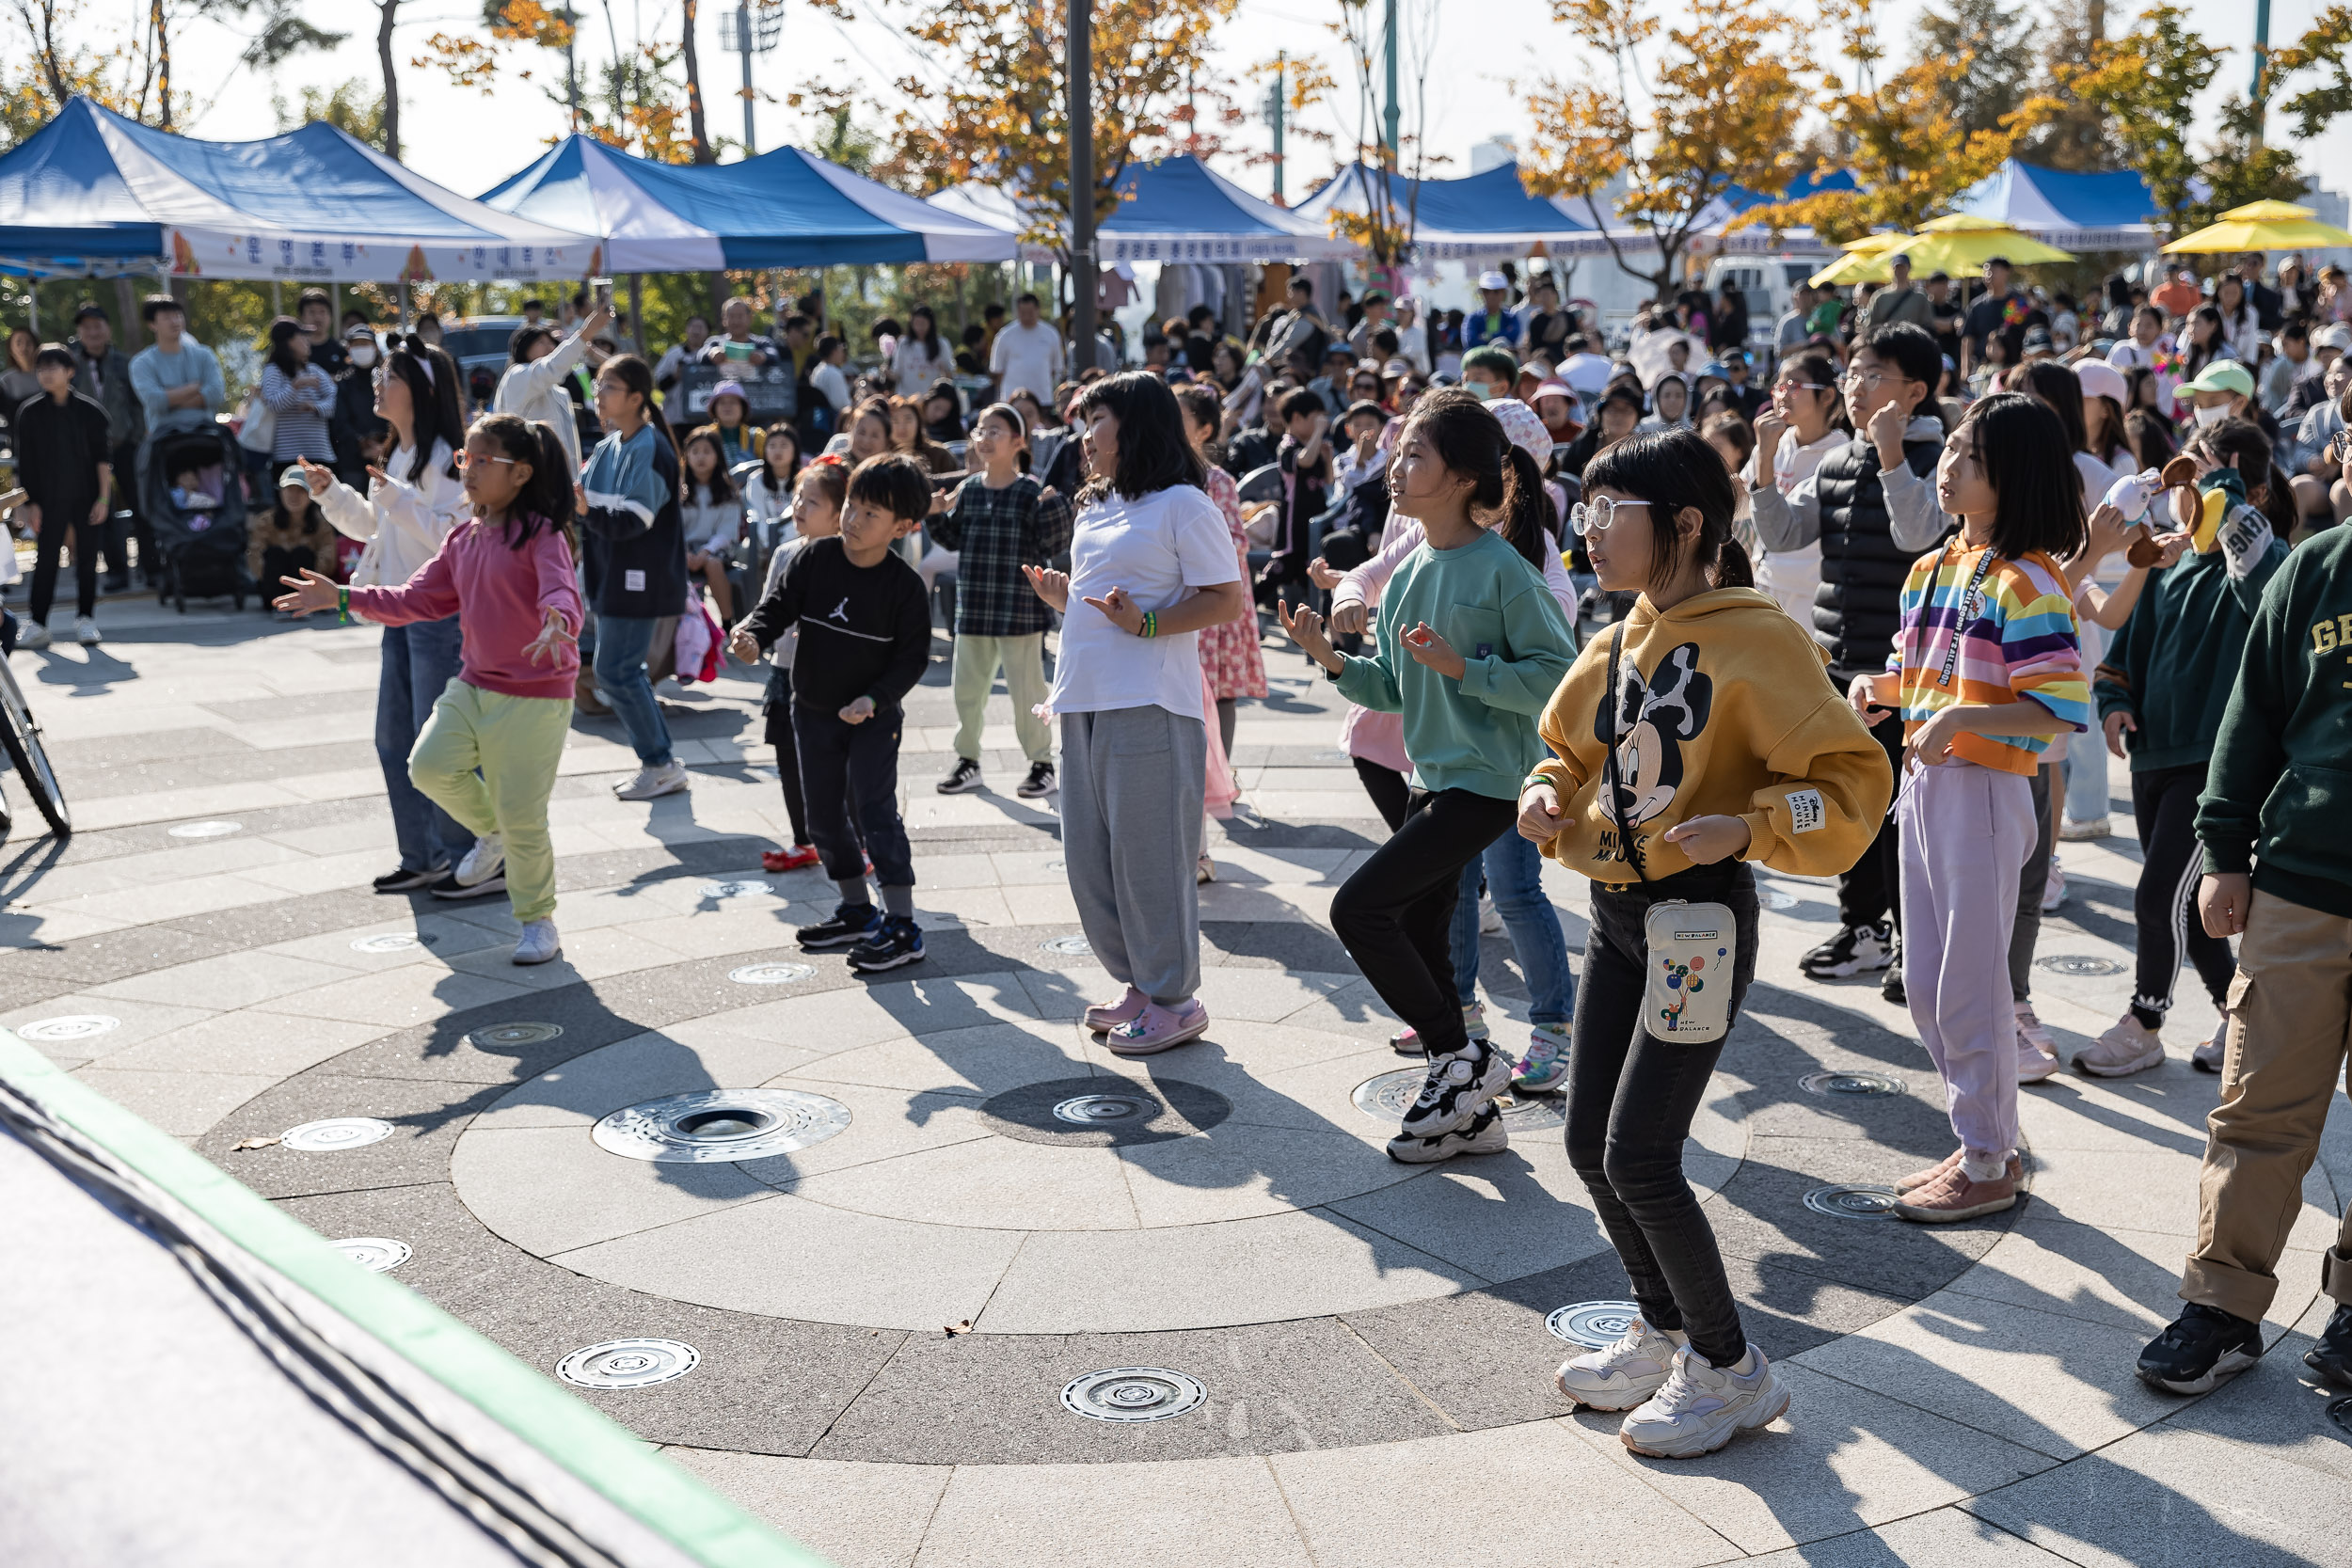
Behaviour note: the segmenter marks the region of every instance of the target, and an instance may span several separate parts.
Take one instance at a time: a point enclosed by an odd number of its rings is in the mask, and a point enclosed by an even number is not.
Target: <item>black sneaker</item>
[[[939,794],[957,794],[976,791],[982,787],[980,763],[968,758],[959,758],[951,773],[935,786]]]
[[[2153,1387],[2182,1395],[2201,1394],[2213,1389],[2218,1382],[2249,1367],[2265,1353],[2259,1324],[2203,1304],[2188,1303],[2178,1319],[2142,1351],[2137,1363],[2137,1375]]]
[[[2340,1304],[2336,1307],[2319,1339],[2303,1356],[2305,1364],[2328,1382],[2352,1387],[2352,1304]]]
[[[861,974],[888,970],[922,960],[925,955],[922,931],[911,917],[884,916],[875,932],[852,949],[848,958],[849,966]]]
[[[1402,1118],[1401,1134],[1407,1138],[1427,1140],[1473,1121],[1509,1084],[1515,1070],[1511,1058],[1486,1039],[1472,1037],[1458,1051],[1432,1055],[1422,1087]]]
[[[1051,762],[1032,763],[1025,780],[1016,787],[1016,796],[1026,799],[1038,799],[1053,792],[1057,786],[1055,767]]]
[[[827,951],[855,947],[879,929],[882,922],[880,911],[872,905],[838,905],[832,919],[814,925],[801,927],[797,934],[799,944],[806,951]]]
[[[1890,926],[1882,923],[1869,926],[1842,927],[1830,940],[1804,955],[1800,961],[1801,973],[1813,979],[1845,978],[1862,973],[1886,969],[1895,960]]]
[[[1907,1006],[1907,992],[1900,965],[1897,963],[1889,969],[1880,988],[1883,1000],[1897,1006]]]
[[[504,893],[508,884],[501,869],[481,881],[471,885],[460,884],[453,870],[432,882],[428,890],[435,897],[447,900],[460,900]]]
[[[452,874],[447,866],[439,866],[422,870],[399,868],[373,879],[372,887],[379,894],[403,893],[429,887]]]

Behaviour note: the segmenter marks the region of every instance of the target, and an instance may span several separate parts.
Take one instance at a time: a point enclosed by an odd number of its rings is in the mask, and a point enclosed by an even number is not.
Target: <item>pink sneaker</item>
[[[1090,1006],[1085,1010],[1082,1021],[1085,1027],[1093,1033],[1105,1033],[1136,1018],[1148,1005],[1149,999],[1138,990],[1130,984],[1118,1003]]]
[[[1136,1018],[1107,1032],[1107,1044],[1113,1053],[1126,1057],[1154,1054],[1200,1037],[1210,1024],[1205,1006],[1196,998],[1170,1008],[1148,1003]]]
[[[2055,1050],[2055,1042],[2038,1018],[2028,1002],[2014,1003],[2017,1049],[2017,1082],[2022,1085],[2042,1082],[2055,1074],[2060,1065]]]

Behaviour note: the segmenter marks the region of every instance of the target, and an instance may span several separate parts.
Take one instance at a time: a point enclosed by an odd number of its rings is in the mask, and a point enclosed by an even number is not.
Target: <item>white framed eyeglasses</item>
[[[1581,537],[1606,532],[1612,527],[1615,513],[1621,510],[1646,509],[1651,503],[1635,500],[1616,500],[1605,497],[1587,502],[1579,502],[1571,508],[1569,519],[1573,531]]]
[[[522,461],[502,456],[478,456],[462,450],[454,454],[454,462],[461,470],[479,463],[511,466],[516,466]]]

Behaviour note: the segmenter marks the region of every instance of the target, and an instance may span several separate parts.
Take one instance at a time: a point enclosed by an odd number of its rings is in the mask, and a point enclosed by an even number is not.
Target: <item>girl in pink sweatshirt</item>
[[[294,591],[275,602],[296,615],[330,609],[391,626],[458,615],[462,638],[461,669],[438,698],[409,756],[409,775],[418,789],[478,836],[453,875],[460,897],[503,887],[522,929],[512,961],[522,965],[547,962],[561,953],[554,923],[555,878],[548,809],[568,725],[579,668],[578,633],[582,618],[572,544],[573,472],[566,450],[549,426],[507,413],[476,420],[459,460],[472,519],[453,529],[436,554],[403,586],[342,588],[316,570],[280,580]]]

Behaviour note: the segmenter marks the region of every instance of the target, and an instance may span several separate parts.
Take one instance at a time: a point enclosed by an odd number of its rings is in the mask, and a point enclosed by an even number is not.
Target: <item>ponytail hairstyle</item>
[[[1214,385],[1194,382],[1173,388],[1183,412],[1209,433],[1201,446],[1204,455],[1212,462],[1217,462],[1222,456],[1218,436],[1222,423],[1223,409],[1221,396]]]
[[[846,509],[849,492],[850,467],[840,454],[826,454],[812,460],[803,466],[796,482],[796,487],[811,487],[820,495],[838,512]]]
[[[519,551],[545,528],[558,531],[577,556],[578,543],[574,528],[575,500],[569,452],[553,429],[544,421],[528,420],[516,414],[500,412],[478,417],[468,438],[480,436],[496,443],[501,456],[532,466],[532,477],[517,496],[505,520],[506,537],[512,547]]]
[[[642,357],[632,354],[617,354],[608,358],[596,373],[599,380],[608,375],[617,380],[627,393],[637,396],[642,402],[645,418],[668,446],[683,483],[684,465],[678,441],[656,400],[652,370]]]
[[[272,322],[267,330],[268,348],[265,356],[266,363],[278,369],[281,374],[290,380],[299,373],[302,364],[295,359],[291,345],[293,340],[304,332],[300,323],[292,318],[280,316]]]
[[[1635,434],[1608,447],[1595,456],[1583,474],[1584,494],[1608,487],[1648,502],[1654,555],[1648,587],[1663,589],[1692,559],[1702,566],[1714,588],[1754,588],[1755,580],[1751,559],[1732,530],[1739,497],[1726,466],[1697,432],[1680,427]],[[1701,522],[1694,533],[1679,526],[1684,510],[1696,510]]]
[[[399,377],[410,395],[415,454],[405,481],[413,485],[421,482],[430,465],[430,455],[437,440],[445,443],[449,453],[448,477],[457,478],[456,453],[462,450],[466,437],[458,370],[448,354],[416,335],[395,336],[385,363],[386,374]]]
[[[1961,427],[1976,426],[1975,454],[1997,498],[1990,546],[2002,557],[2012,560],[2039,551],[2061,562],[2078,554],[2086,542],[2086,517],[2081,481],[2072,459],[2077,450],[2059,414],[2039,397],[2004,391],[1981,398],[1970,406]]]
[[[970,428],[976,432],[982,422],[993,419],[1009,428],[1017,444],[1016,459],[1019,471],[1025,475],[1032,471],[1032,457],[1028,447],[1026,422],[1019,410],[1008,403],[996,403],[982,408],[973,417]]]
[[[1531,454],[1514,443],[1492,410],[1473,394],[1458,387],[1433,389],[1417,400],[1399,437],[1399,446],[1416,428],[1425,434],[1446,470],[1475,479],[1470,500],[1471,512],[1541,571],[1549,546],[1547,521],[1551,510],[1538,465]]]

